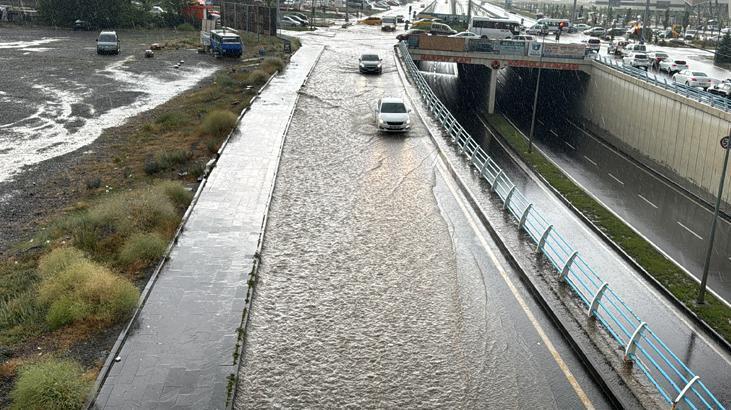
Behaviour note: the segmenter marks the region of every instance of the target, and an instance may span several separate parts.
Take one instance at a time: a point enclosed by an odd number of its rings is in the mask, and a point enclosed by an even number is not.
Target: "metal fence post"
[[[548,226],[543,233],[538,243],[536,251],[538,252],[542,252],[547,238],[553,228],[553,225],[548,225]]]
[[[624,356],[624,360],[627,362],[631,361],[630,355],[635,353],[637,340],[641,335],[642,332],[646,326],[646,322],[641,322],[638,326],[633,333],[626,346]]]
[[[516,185],[514,183],[512,187],[509,191],[506,197],[503,207],[503,209],[507,209],[509,206],[510,201],[512,196],[516,189]]]
[[[676,409],[677,404],[681,401],[686,394],[691,388],[693,384],[700,380],[700,377],[697,375],[690,380],[674,400],[673,400],[671,409],[673,410]]]
[[[496,191],[497,187],[497,183],[498,179],[505,173],[501,170],[499,172],[493,180],[492,182],[491,180],[491,189],[492,191]]]
[[[519,222],[519,229],[521,229],[524,227],[528,214],[530,211],[533,205],[531,202],[530,204],[528,204],[523,213]]]
[[[574,251],[569,257],[564,265],[564,266],[561,273],[561,278],[564,279],[567,277],[570,270],[570,268],[573,263],[575,259],[578,255],[578,251]]]
[[[608,282],[604,282],[597,291],[594,297],[591,302],[590,306],[587,312],[588,316],[592,317],[604,293],[608,287]]]

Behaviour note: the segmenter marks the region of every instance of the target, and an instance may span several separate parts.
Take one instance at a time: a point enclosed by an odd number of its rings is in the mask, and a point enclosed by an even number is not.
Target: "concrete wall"
[[[630,155],[652,167],[693,192],[707,199],[714,198],[718,188],[724,153],[719,143],[721,137],[728,134],[731,123],[731,114],[685,98],[599,64],[595,63],[590,79],[585,85],[581,107],[581,115],[592,127],[604,132],[606,138]],[[725,203],[731,203],[731,178],[727,176],[724,197]]]

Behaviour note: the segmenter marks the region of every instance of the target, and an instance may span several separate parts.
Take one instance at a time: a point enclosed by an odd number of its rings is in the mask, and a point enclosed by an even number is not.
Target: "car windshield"
[[[99,36],[99,42],[116,42],[116,36],[112,34],[103,34]]]
[[[405,113],[407,112],[406,108],[404,104],[399,102],[383,102],[381,108],[381,112],[384,113]]]
[[[686,65],[686,62],[682,60],[676,60],[675,63],[677,65]]]
[[[644,54],[635,54],[634,58],[635,57],[637,59],[645,59],[648,57]]]
[[[655,53],[655,57],[658,58],[667,58],[668,56],[667,54],[663,53]]]
[[[699,77],[707,77],[707,75],[705,73],[701,72],[692,72],[693,75]]]
[[[364,61],[378,61],[379,59],[378,55],[372,55],[366,54],[361,56],[361,60]]]
[[[240,43],[240,41],[238,37],[226,37],[222,39],[224,43]]]

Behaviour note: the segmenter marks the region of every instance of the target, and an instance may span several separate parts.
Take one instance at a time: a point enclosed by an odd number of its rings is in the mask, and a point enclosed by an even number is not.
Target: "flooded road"
[[[469,408],[492,407],[525,408],[608,408],[604,398],[559,334],[535,304],[463,199],[440,160],[423,124],[412,114],[412,128],[406,136],[377,134],[373,111],[376,100],[384,96],[406,96],[395,68],[392,34],[384,35],[372,27],[353,27],[304,35],[304,40],[328,45],[301,94],[285,143],[264,241],[257,285],[245,340],[235,408],[290,407],[382,407]],[[384,71],[381,76],[358,75],[358,55],[375,51],[383,57]]]
[[[65,30],[35,29],[13,26],[0,27],[0,107],[0,183],[9,180],[23,168],[76,150],[95,140],[104,129],[120,125],[130,117],[163,103],[213,73],[216,68],[207,56],[186,49],[158,51],[153,59],[144,59],[143,52],[154,42],[163,43],[183,35],[164,31],[119,32],[122,52],[116,56],[100,56],[96,54],[96,32],[74,32]],[[187,61],[178,69],[172,66],[181,60]]]

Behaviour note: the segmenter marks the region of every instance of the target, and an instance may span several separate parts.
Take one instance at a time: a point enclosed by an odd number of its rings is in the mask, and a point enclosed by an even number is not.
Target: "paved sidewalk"
[[[158,408],[177,407],[217,409],[226,407],[228,376],[236,373],[233,356],[247,288],[246,279],[253,266],[253,260],[263,228],[263,222],[272,190],[285,131],[299,91],[322,48],[318,46],[304,46],[295,55],[285,72],[274,79],[246,114],[213,171],[168,262],[163,269],[119,354],[121,360],[113,364],[94,404],[95,408]]]

